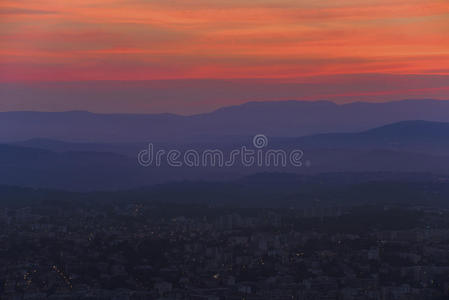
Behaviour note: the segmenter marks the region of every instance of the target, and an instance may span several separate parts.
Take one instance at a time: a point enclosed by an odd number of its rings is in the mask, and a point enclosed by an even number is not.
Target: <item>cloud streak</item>
[[[48,10],[28,9],[27,8],[7,7],[3,7],[1,8],[0,9],[0,15],[14,15],[12,16],[19,15],[42,15],[55,14],[58,12]]]
[[[204,79],[267,79],[281,81],[289,79],[344,75],[364,76],[360,74],[418,75],[449,74],[449,7],[444,0],[368,0],[364,1],[348,0],[336,1],[324,0],[311,1],[299,0],[175,0],[171,1],[153,0],[71,0],[63,1],[43,0],[27,1],[3,0],[0,6],[0,82],[13,82],[121,80]],[[402,89],[398,87],[373,92],[365,85],[366,89],[355,94],[394,92]],[[345,90],[327,93],[331,95],[353,95],[349,85]],[[441,96],[443,90],[435,91],[425,86],[429,93]],[[198,88],[198,98],[203,96]],[[334,86],[336,82],[324,83]]]

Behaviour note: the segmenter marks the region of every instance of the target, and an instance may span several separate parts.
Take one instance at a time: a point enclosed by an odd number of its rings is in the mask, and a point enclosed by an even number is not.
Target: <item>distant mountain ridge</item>
[[[445,122],[433,122],[421,120],[414,120],[410,121],[404,121],[392,124],[389,124],[381,127],[370,129],[364,133],[374,136],[387,136],[407,138],[411,139],[432,138],[440,138],[449,139],[449,123]]]
[[[205,167],[191,168],[184,166],[177,168],[166,166],[159,167],[151,166],[147,168],[138,165],[136,155],[142,148],[127,149],[126,147],[138,147],[138,145],[69,143],[49,140],[31,140],[18,145],[0,144],[0,184],[80,190],[92,190],[101,189],[108,190],[133,188],[179,180],[227,180],[262,172],[288,172],[307,175],[331,172],[421,172],[439,174],[449,174],[449,123],[442,123],[423,121],[405,121],[355,133],[343,133],[325,134],[295,138],[276,138],[270,139],[269,149],[303,149],[305,166],[298,168],[292,166],[282,167],[244,167],[238,164],[232,167]],[[226,153],[236,145],[223,142],[215,145],[213,149],[220,149]],[[180,144],[178,149],[197,148]],[[125,149],[127,155],[121,155]]]
[[[271,136],[293,137],[333,132],[357,132],[392,123],[409,120],[421,120],[437,122],[449,122],[449,101],[431,100],[404,100],[395,102],[377,103],[368,103],[358,102],[340,105],[327,101],[290,101],[268,102],[251,102],[236,106],[225,107],[210,113],[188,116],[169,114],[97,114],[81,111],[57,112],[32,112],[28,111],[8,112],[0,112],[0,142],[20,141],[37,138],[79,142],[174,142],[212,140],[220,140],[224,137],[233,136],[248,137],[261,133]]]
[[[431,154],[436,154],[449,155],[449,123],[417,120],[415,121],[404,121],[379,127],[365,131],[354,133],[333,133],[323,134],[301,137],[297,139],[291,140],[294,144],[304,146],[302,147],[334,149],[342,148],[351,149],[386,149],[411,152],[423,152]]]

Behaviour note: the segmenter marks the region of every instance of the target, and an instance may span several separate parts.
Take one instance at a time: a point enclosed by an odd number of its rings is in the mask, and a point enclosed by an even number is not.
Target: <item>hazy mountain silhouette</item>
[[[70,151],[81,152],[111,152],[124,155],[130,156],[134,156],[142,149],[148,145],[144,142],[136,143],[105,143],[83,142],[69,142],[58,140],[53,139],[37,138],[32,139],[11,143],[11,145],[23,147],[42,149],[48,150],[56,152],[66,152]]]
[[[149,141],[160,142],[205,141],[218,142],[225,138],[230,141],[237,136],[246,137],[261,133],[271,136],[291,137],[333,132],[357,132],[392,123],[408,120],[423,120],[441,122],[449,122],[449,101],[425,100],[405,100],[385,103],[353,103],[340,105],[326,101],[309,102],[305,101],[257,102],[246,103],[242,105],[222,108],[211,113],[188,116],[182,116],[170,114],[145,115],[133,114],[96,114],[82,111],[62,112],[0,112],[0,140],[10,142],[38,138],[52,139],[68,141],[109,142],[136,142]]]
[[[405,121],[387,125],[358,133],[336,133],[322,134],[302,137],[294,140],[294,144],[309,148],[354,149],[386,149],[413,152],[423,152],[433,154],[449,155],[449,123],[422,121]]]
[[[194,168],[185,167],[175,168],[167,166],[145,168],[138,165],[136,157],[138,149],[132,150],[126,147],[138,147],[133,144],[82,144],[43,140],[33,140],[25,142],[29,146],[34,144],[37,148],[12,145],[0,145],[0,184],[79,190],[90,190],[101,189],[108,190],[132,188],[179,180],[228,180],[262,172],[289,172],[308,175],[329,172],[428,172],[440,174],[449,174],[449,123],[442,123],[422,121],[405,121],[357,133],[344,133],[326,134],[296,138],[275,138],[268,148],[281,149],[299,148],[304,150],[304,167],[243,167],[239,164],[228,168],[204,167]],[[225,142],[215,145],[215,149],[221,149],[226,153],[236,145]],[[192,145],[185,144],[173,149],[186,149]],[[112,152],[121,153],[124,148],[130,155],[117,154]]]
[[[313,135],[296,138],[286,138],[270,137],[270,146],[275,147],[298,147],[308,149],[366,149],[377,150],[381,149],[399,151],[429,153],[427,154],[449,155],[449,123],[416,120],[414,121],[404,121],[383,126],[356,133],[332,133]],[[110,152],[135,157],[138,152],[148,146],[146,142],[134,143],[85,143],[67,142],[49,139],[32,139],[24,141],[16,142],[12,145],[48,150],[58,152],[76,151],[87,152]],[[237,146],[246,145],[250,146],[252,137],[245,137],[237,136],[233,139],[229,135],[228,138],[200,143],[158,143],[157,146],[162,149],[184,149],[193,148],[198,150],[219,148],[225,151]]]

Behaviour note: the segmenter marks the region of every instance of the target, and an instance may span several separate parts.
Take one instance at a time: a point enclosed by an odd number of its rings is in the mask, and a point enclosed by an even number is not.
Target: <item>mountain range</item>
[[[78,143],[44,139],[35,139],[7,144],[0,144],[0,184],[74,190],[112,190],[133,188],[175,181],[190,180],[230,180],[253,174],[268,172],[278,172],[308,175],[332,172],[393,172],[449,174],[449,123],[416,120],[399,122],[355,133],[335,133],[312,135],[300,137],[270,137],[270,143],[266,149],[300,149],[304,150],[303,167],[244,167],[238,164],[228,168],[208,167],[200,168],[160,166],[143,167],[137,164],[137,153],[146,145],[137,143]],[[238,139],[233,141],[223,140],[216,142],[197,144],[157,144],[163,149],[179,149],[183,151],[187,149],[219,149],[226,153],[235,148],[240,143]],[[251,147],[251,139],[245,139],[246,145]]]
[[[0,141],[5,142],[21,141],[37,138],[59,140],[71,142],[121,143],[126,142],[161,142],[169,143],[234,141],[239,137],[248,137],[258,134],[280,137],[294,137],[337,132],[341,133],[358,132],[397,122],[409,120],[422,120],[436,122],[449,122],[449,101],[431,100],[404,100],[384,103],[367,103],[359,102],[339,105],[328,101],[318,101],[314,102],[304,101],[252,102],[241,105],[221,108],[210,113],[187,116],[168,114],[96,114],[83,111],[57,112],[33,112],[21,111],[0,113]]]
[[[385,149],[410,152],[416,152],[440,155],[449,155],[449,123],[423,121],[419,120],[416,121],[404,121],[379,127],[365,131],[354,133],[335,133],[323,134],[301,137],[297,139],[290,139],[294,144],[309,148],[353,149]]]

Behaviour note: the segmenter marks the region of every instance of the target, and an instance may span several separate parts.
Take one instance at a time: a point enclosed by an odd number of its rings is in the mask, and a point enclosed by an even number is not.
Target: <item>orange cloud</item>
[[[325,0],[312,1],[298,0],[215,0],[175,0],[170,2],[159,0],[70,0],[56,2],[52,0],[19,1],[5,0],[0,5],[0,81],[36,80],[78,80],[121,79],[132,80],[178,78],[283,78],[320,75],[374,73],[403,74],[446,74],[449,69],[449,6],[446,1],[438,0],[421,1],[415,0],[368,0],[363,2],[352,0],[335,1]]]

